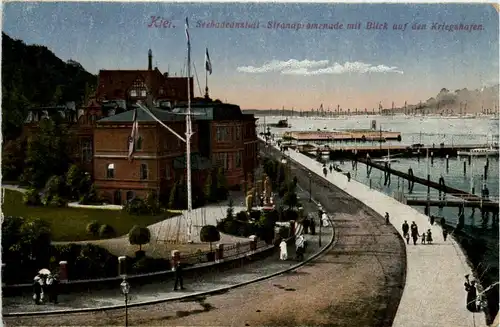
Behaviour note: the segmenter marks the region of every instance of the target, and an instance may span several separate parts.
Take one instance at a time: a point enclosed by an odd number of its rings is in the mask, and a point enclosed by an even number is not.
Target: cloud
[[[308,60],[304,60],[300,61],[295,59],[291,59],[287,61],[282,61],[274,60],[260,67],[248,66],[238,67],[237,70],[238,72],[251,73],[256,73],[279,72],[295,70],[310,69],[321,67],[328,65],[328,60],[312,61]]]
[[[286,61],[280,61],[274,60],[260,67],[248,66],[238,67],[236,71],[246,73],[259,73],[278,72],[285,75],[299,75],[303,76],[324,75],[335,75],[349,73],[357,73],[361,74],[372,73],[396,73],[403,74],[403,71],[394,66],[378,65],[374,65],[356,61],[357,62],[346,62],[342,64],[336,62],[332,64],[327,60],[314,61],[306,60],[300,61],[293,59]]]

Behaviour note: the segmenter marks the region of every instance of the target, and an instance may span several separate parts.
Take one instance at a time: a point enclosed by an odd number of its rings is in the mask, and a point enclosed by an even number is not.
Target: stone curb
[[[321,255],[337,241],[334,225],[331,219],[329,217],[328,219],[332,227],[332,235],[329,243],[321,248],[320,251],[314,254],[307,259],[293,266],[281,271],[237,284],[206,291],[185,295],[173,298],[152,300],[135,303],[127,305],[128,308],[170,302],[179,301],[202,296],[215,294],[219,293],[251,284],[275,277],[297,269],[307,264]],[[41,311],[33,312],[22,312],[2,313],[4,317],[42,316],[47,315],[83,313],[101,311],[106,311],[120,309],[124,309],[126,305],[116,305],[112,306],[108,306],[96,308],[87,308],[64,310]]]

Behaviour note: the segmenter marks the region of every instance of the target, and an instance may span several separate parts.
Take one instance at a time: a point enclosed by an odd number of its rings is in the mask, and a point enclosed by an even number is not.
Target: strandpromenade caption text
[[[467,22],[430,22],[426,23],[414,22],[399,23],[379,22],[372,21],[347,23],[339,22],[324,22],[320,23],[310,22],[291,22],[269,21],[265,22],[255,21],[219,21],[213,20],[203,21],[199,20],[192,23],[191,28],[220,29],[261,29],[284,30],[368,30],[418,31],[467,32],[484,31],[484,25]],[[151,16],[146,27],[153,28],[170,28],[185,27],[180,21],[166,19],[160,16]]]

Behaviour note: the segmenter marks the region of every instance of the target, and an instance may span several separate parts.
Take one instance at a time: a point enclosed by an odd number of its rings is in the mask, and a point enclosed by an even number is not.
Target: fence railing
[[[251,241],[246,242],[229,244],[223,244],[223,258],[226,259],[236,257],[248,253],[252,252],[251,245]],[[210,262],[213,260],[209,260],[209,256],[208,254],[212,251],[206,250],[208,251],[197,251],[197,252],[184,255],[181,254],[183,261],[187,264],[198,264]],[[256,246],[256,250],[264,248],[268,246],[264,240],[258,240]],[[215,252],[216,247],[214,244],[213,247],[212,252]]]

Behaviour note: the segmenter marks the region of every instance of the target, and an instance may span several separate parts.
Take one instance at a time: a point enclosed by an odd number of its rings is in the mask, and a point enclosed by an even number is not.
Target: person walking
[[[327,170],[325,166],[323,169],[323,173],[326,179],[327,175]]]
[[[34,277],[33,286],[33,299],[37,305],[41,304],[41,294],[42,292],[41,279],[38,275]]]
[[[432,234],[431,229],[428,229],[426,237],[426,240],[427,244],[432,244],[433,239],[432,238]]]
[[[414,245],[416,245],[418,237],[420,236],[418,232],[418,228],[415,222],[413,221],[411,226],[410,228],[411,232],[411,236],[413,240]]]
[[[348,181],[349,183],[351,179],[351,175],[350,172],[347,172],[346,176],[347,176]]]
[[[305,240],[303,235],[299,235],[296,240],[296,259],[300,261],[302,261],[304,258],[305,246]]]
[[[385,214],[385,224],[388,225],[389,223],[389,214],[387,211]]]
[[[467,293],[466,300],[466,308],[471,312],[478,312],[476,303],[477,299],[477,290],[475,284],[475,280],[473,280],[469,281],[469,274],[464,277],[466,278],[466,282],[464,283],[465,289]]]
[[[50,275],[48,275],[46,281],[46,293],[48,302],[53,302],[53,277]]]
[[[308,234],[310,225],[311,225],[311,219],[310,221],[309,217],[306,217],[303,222],[303,230],[305,234]]]
[[[409,226],[406,220],[405,220],[403,224],[402,225],[402,229],[404,237],[407,241],[407,244],[409,244]]]
[[[287,244],[284,239],[283,239],[280,244],[280,260],[285,261],[286,261],[288,257],[287,250]]]
[[[315,231],[316,224],[314,219],[311,219],[310,224],[310,229],[311,235],[315,235],[316,229]]]
[[[447,237],[448,233],[447,229],[445,228],[447,227],[442,227],[442,233],[444,241],[446,242]]]
[[[183,268],[179,258],[178,260],[174,260],[174,265],[172,269],[174,270],[175,280],[173,291],[177,291],[179,285],[180,287],[180,289],[183,290],[185,289],[183,285]]]
[[[431,215],[430,218],[430,222],[431,226],[434,224],[435,220],[435,216],[433,215]]]
[[[333,170],[333,165],[331,164],[330,163],[329,170],[331,174]]]

